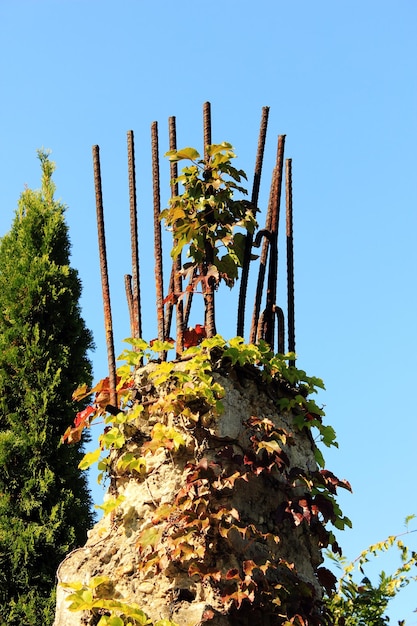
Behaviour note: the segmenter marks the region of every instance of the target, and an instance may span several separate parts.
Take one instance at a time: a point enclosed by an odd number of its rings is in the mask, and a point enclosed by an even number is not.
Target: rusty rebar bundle
[[[244,337],[245,313],[250,265],[253,258],[253,248],[261,247],[249,341],[254,344],[263,338],[273,350],[276,336],[278,352],[284,353],[286,340],[285,326],[287,321],[288,335],[288,351],[295,352],[294,271],[292,173],[292,159],[285,159],[286,247],[287,284],[287,315],[277,301],[279,234],[280,209],[283,181],[285,135],[279,135],[276,160],[272,176],[264,229],[246,235],[237,312],[237,335]],[[171,332],[174,306],[176,310],[175,314],[177,358],[181,355],[184,345],[184,333],[189,321],[196,273],[191,277],[189,285],[184,289],[181,253],[173,260],[167,294],[164,298],[163,255],[160,217],[161,209],[158,123],[153,121],[151,128],[153,211],[157,336],[159,340],[166,340]],[[137,208],[134,138],[133,131],[128,131],[127,140],[132,274],[124,276],[132,337],[142,337],[142,329]],[[99,152],[98,146],[93,146],[93,152],[100,262],[111,396],[111,403],[117,407],[115,362],[105,240]],[[263,107],[262,111],[251,196],[250,207],[254,212],[258,210],[260,189],[269,113],[269,107]],[[215,284],[210,280],[204,281],[205,333],[209,338],[216,333],[215,312]],[[203,150],[205,167],[203,174],[208,181],[211,175],[208,148],[212,142],[211,107],[209,101],[203,104]],[[170,161],[170,185],[171,197],[178,197],[178,170],[176,161]],[[171,116],[168,121],[169,150],[177,150],[176,118]],[[204,276],[214,260],[213,250],[207,241],[205,253],[205,262],[196,270]],[[160,358],[165,359],[167,354],[161,353]]]

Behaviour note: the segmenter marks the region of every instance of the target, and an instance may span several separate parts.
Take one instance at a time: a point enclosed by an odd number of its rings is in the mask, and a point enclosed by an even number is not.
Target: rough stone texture
[[[161,572],[151,568],[143,573],[139,567],[141,558],[137,543],[140,532],[151,525],[154,512],[163,503],[171,504],[185,483],[184,468],[188,462],[197,462],[203,458],[214,461],[226,446],[238,453],[249,445],[246,421],[252,416],[267,418],[294,435],[294,442],[285,448],[291,466],[312,471],[316,469],[311,438],[308,432],[294,430],[291,416],[278,416],[274,400],[275,389],[262,384],[253,377],[248,377],[231,370],[226,375],[214,374],[214,378],[225,388],[224,411],[218,418],[203,415],[196,426],[176,421],[176,426],[186,432],[188,445],[179,453],[172,453],[164,448],[146,456],[147,474],[134,476],[116,471],[117,459],[127,450],[137,450],[156,422],[162,418],[156,411],[144,414],[135,424],[126,426],[130,438],[124,449],[112,452],[112,477],[109,491],[111,496],[123,494],[125,499],[115,512],[105,517],[90,531],[86,545],[68,555],[58,570],[58,582],[80,581],[85,584],[94,576],[109,576],[111,589],[100,590],[127,602],[132,601],[140,605],[153,621],[165,618],[173,620],[180,626],[194,626],[204,621],[209,610],[212,626],[225,626],[232,623],[227,614],[228,606],[221,601],[216,584],[211,579],[188,575],[187,567],[182,569],[166,563]],[[219,570],[225,572],[241,565],[243,559],[259,560],[273,557],[277,563],[281,557],[294,565],[299,577],[313,586],[320,598],[321,590],[313,570],[322,561],[317,539],[303,527],[286,526],[284,522],[280,529],[280,541],[275,544],[266,539],[264,544],[246,542],[238,532],[229,532],[229,552],[222,552],[218,538],[212,537],[208,547]],[[225,490],[224,503],[237,511],[240,520],[266,534],[277,532],[273,514],[282,499],[279,488],[251,473],[246,480],[235,481],[233,490]],[[55,626],[95,625],[98,621],[81,612],[68,612],[66,598],[70,592],[58,585]],[[147,376],[153,365],[148,365],[137,373],[138,388],[147,389]],[[150,398],[167,392],[148,385]],[[168,425],[174,418],[167,414],[163,418]],[[201,537],[201,542],[207,542],[207,537]]]

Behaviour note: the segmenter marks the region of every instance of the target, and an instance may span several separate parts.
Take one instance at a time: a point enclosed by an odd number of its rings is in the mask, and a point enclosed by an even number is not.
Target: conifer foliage
[[[75,411],[71,393],[81,383],[91,384],[91,365],[87,354],[92,345],[92,337],[81,316],[79,305],[81,286],[77,273],[69,264],[70,245],[64,216],[65,206],[54,200],[53,165],[45,151],[38,152],[42,172],[42,185],[39,191],[27,189],[22,193],[11,231],[0,240],[0,626],[48,626],[53,622],[55,576],[58,565],[70,550],[85,543],[87,529],[92,525],[91,501],[85,477],[77,467],[83,455],[82,442],[73,446],[60,446],[60,438]]]

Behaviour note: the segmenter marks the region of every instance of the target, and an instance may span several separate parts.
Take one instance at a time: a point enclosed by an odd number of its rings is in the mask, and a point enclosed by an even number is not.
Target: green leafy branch
[[[234,192],[248,193],[239,183],[246,178],[245,172],[232,166],[231,159],[236,157],[231,144],[225,142],[206,146],[206,159],[201,159],[199,153],[193,148],[185,148],[177,151],[173,150],[166,153],[170,161],[190,160],[192,164],[182,169],[181,175],[171,182],[181,184],[184,190],[182,194],[172,197],[169,202],[169,207],[161,213],[161,218],[173,232],[175,244],[170,255],[175,259],[187,245],[190,261],[184,268],[192,273],[198,267],[201,273],[194,281],[194,288],[198,281],[212,279],[216,285],[223,279],[229,287],[233,285],[237,277],[238,268],[242,266],[245,236],[241,233],[236,233],[235,228],[240,227],[252,233],[256,226],[255,213],[256,209],[246,201],[234,199]],[[226,252],[221,256],[221,249]]]
[[[390,601],[405,587],[412,581],[417,581],[417,575],[412,575],[411,570],[417,566],[417,552],[407,547],[403,540],[404,536],[417,531],[408,530],[403,533],[388,537],[383,541],[373,544],[361,552],[357,558],[350,562],[344,557],[330,553],[326,554],[343,572],[338,581],[337,587],[326,599],[326,605],[336,626],[386,626],[389,621],[386,612]],[[365,566],[371,559],[389,551],[396,548],[399,553],[401,563],[391,574],[381,571],[378,582],[375,586],[365,574]],[[354,578],[356,569],[363,577],[358,581]],[[406,527],[411,520],[415,519],[415,515],[411,515],[406,518]],[[403,621],[399,621],[400,626],[406,623]]]

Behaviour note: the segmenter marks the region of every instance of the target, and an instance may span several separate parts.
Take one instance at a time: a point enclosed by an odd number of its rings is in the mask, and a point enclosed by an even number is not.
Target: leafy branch
[[[403,533],[388,537],[383,541],[373,544],[361,552],[359,556],[350,563],[346,558],[336,554],[328,553],[328,557],[335,562],[342,572],[335,590],[326,597],[326,605],[336,626],[386,626],[389,622],[386,612],[390,601],[405,587],[412,581],[417,581],[417,575],[412,575],[411,570],[417,566],[417,552],[407,547],[403,540],[404,536],[417,531],[408,530]],[[378,582],[375,586],[365,574],[365,567],[369,560],[396,548],[399,553],[401,563],[391,574],[381,571]],[[355,571],[359,571],[362,577],[358,582],[354,577]],[[412,515],[406,518],[407,529],[409,522],[416,517]],[[404,625],[405,621],[399,621],[400,626]]]
[[[241,180],[246,178],[245,172],[232,166],[231,159],[235,157],[231,144],[225,142],[220,144],[213,144],[206,147],[205,159],[201,159],[199,153],[193,148],[188,147],[180,150],[172,150],[166,153],[171,162],[186,160],[191,161],[191,165],[184,167],[181,174],[171,182],[173,186],[181,184],[184,192],[169,199],[169,207],[162,212],[160,217],[173,232],[174,244],[171,255],[175,260],[186,247],[190,261],[183,265],[182,273],[190,278],[188,290],[195,291],[199,283],[204,297],[206,316],[205,325],[208,338],[215,335],[214,308],[214,292],[222,280],[231,288],[238,277],[238,268],[242,267],[245,247],[245,233],[235,231],[239,227],[252,234],[256,226],[255,214],[257,209],[247,201],[233,199],[236,192],[246,194],[247,190],[240,185]],[[175,302],[184,294],[172,293],[169,297]]]

